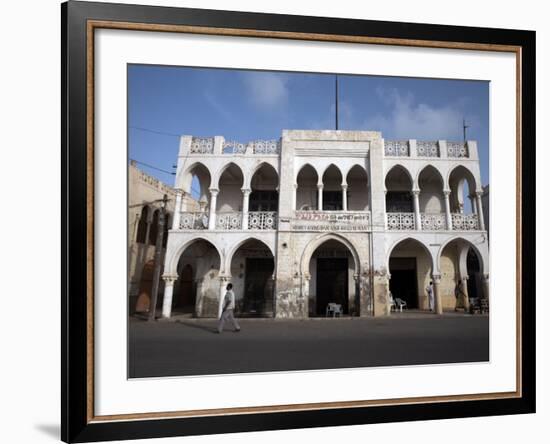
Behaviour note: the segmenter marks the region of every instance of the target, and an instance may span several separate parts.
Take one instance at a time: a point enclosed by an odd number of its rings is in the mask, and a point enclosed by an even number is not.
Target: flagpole
[[[336,73],[335,78],[335,129],[337,130],[339,129],[338,120],[338,76]]]

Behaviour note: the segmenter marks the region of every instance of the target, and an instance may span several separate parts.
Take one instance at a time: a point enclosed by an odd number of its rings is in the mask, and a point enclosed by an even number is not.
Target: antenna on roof
[[[469,125],[466,125],[465,119],[463,117],[463,140],[465,145],[466,143],[466,129],[469,128]]]
[[[335,129],[337,130],[339,129],[338,114],[338,76],[336,73],[335,78]]]

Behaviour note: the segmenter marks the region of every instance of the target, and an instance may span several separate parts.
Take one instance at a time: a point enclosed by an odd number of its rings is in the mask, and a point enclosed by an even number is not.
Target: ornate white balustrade
[[[408,141],[394,141],[388,140],[384,142],[384,154],[387,156],[403,156],[408,157],[410,154],[409,145]]]
[[[222,213],[218,212],[216,215],[216,229],[225,230],[240,230],[242,227],[242,212],[230,212]]]
[[[479,230],[479,223],[477,214],[471,214],[451,213],[452,223],[452,229],[459,231],[464,231]]]
[[[415,218],[414,213],[404,212],[386,213],[387,227],[388,230],[415,230]]]
[[[257,140],[248,143],[252,146],[252,150],[254,154],[279,154],[280,150],[280,140]]]
[[[197,137],[193,137],[191,142],[190,153],[195,154],[209,154],[213,153],[214,149],[214,138],[212,137],[205,138]]]
[[[258,211],[248,212],[248,229],[253,230],[272,230],[276,229],[277,225],[277,212]]]
[[[295,217],[292,223],[292,229],[302,231],[371,231],[371,220],[369,211],[295,211]]]
[[[421,229],[424,230],[438,231],[442,231],[447,229],[446,224],[446,215],[443,213],[421,213],[420,218],[421,216]]]
[[[465,143],[455,142],[447,142],[447,156],[451,158],[468,158],[469,156],[468,148],[466,144]]]
[[[189,230],[201,230],[208,229],[208,214],[203,212],[182,212],[180,216],[180,229]]]
[[[245,153],[247,148],[247,144],[242,143],[235,141],[225,141],[223,144],[223,153],[226,154],[243,154]]]
[[[235,141],[225,141],[223,145],[223,154],[243,154],[248,151],[254,154],[279,154],[280,150],[280,142],[277,140],[256,140],[243,143]]]
[[[437,141],[417,141],[417,157],[440,157],[439,145]]]

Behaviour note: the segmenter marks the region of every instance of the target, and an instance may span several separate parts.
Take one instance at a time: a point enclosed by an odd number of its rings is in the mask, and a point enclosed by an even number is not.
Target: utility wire
[[[134,159],[130,159],[131,161],[145,166],[152,169],[168,174],[173,175],[177,174],[176,173],[172,171],[168,171],[140,161]]]
[[[179,137],[182,135],[177,134],[159,131],[146,128],[142,127],[134,126],[130,126],[128,127],[137,130],[148,132],[162,135],[174,137]]]

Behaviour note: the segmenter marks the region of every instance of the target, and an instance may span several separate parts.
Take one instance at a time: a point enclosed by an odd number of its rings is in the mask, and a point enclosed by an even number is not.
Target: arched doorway
[[[173,312],[195,314],[196,296],[192,264],[186,263],[178,270],[177,291],[173,296]]]
[[[310,277],[308,303],[310,317],[325,316],[328,304],[333,303],[341,305],[344,315],[359,315],[358,289],[354,278],[356,267],[354,256],[346,245],[335,239],[328,239],[315,249],[309,261],[309,273]]]
[[[236,313],[241,316],[256,317],[272,317],[274,313],[273,293],[274,289],[274,257],[268,246],[257,239],[248,239],[241,243],[231,256],[230,267],[234,292],[236,297]]]
[[[443,309],[467,309],[471,301],[483,296],[482,270],[483,266],[481,255],[474,245],[467,240],[462,238],[455,238],[448,243],[443,247],[439,256],[439,267],[441,274],[441,283],[440,287],[442,300]]]
[[[172,304],[172,311],[179,313],[193,315],[199,317],[217,317],[220,291],[220,284],[219,275],[221,264],[220,256],[215,246],[207,240],[200,238],[190,243],[181,253],[176,267],[178,278],[174,284]]]
[[[432,258],[426,246],[417,240],[412,238],[408,238],[401,241],[391,250],[389,258],[389,270],[390,274],[389,289],[394,298],[398,298],[406,302],[408,309],[417,309],[428,310],[430,306],[426,289],[432,279]]]
[[[476,298],[480,298],[482,294],[482,281],[481,268],[478,256],[473,248],[469,247],[467,255],[467,262],[468,284],[467,282],[468,297],[472,299]]]
[[[151,300],[153,280],[154,270],[154,260],[150,260],[144,264],[141,274],[139,286],[138,296],[135,309],[135,313],[145,313],[149,311]]]

